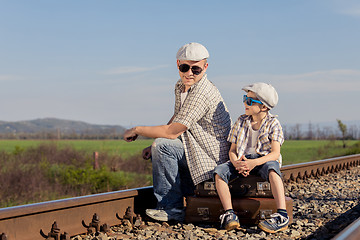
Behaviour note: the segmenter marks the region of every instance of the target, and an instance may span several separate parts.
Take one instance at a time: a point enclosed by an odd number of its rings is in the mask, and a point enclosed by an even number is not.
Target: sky
[[[222,1],[200,0],[196,1],[116,0],[98,1],[90,0],[36,1],[18,0],[10,1],[0,0],[0,121],[19,121],[50,117],[98,124],[130,126],[166,124],[174,112],[174,86],[179,77],[176,65],[176,53],[181,46],[190,42],[198,42],[205,46],[210,54],[207,76],[219,89],[234,121],[244,112],[241,87],[256,82],[267,82],[275,87],[279,95],[279,103],[271,112],[278,115],[282,124],[303,124],[323,122],[360,120],[359,102],[360,90],[360,1],[324,0]]]

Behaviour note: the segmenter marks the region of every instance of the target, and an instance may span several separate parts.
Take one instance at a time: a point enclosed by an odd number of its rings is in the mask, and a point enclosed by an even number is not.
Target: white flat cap
[[[177,53],[176,58],[179,60],[202,61],[201,60],[209,58],[209,54],[206,48],[202,45],[198,43],[193,42],[191,43],[186,44],[179,49]]]
[[[277,105],[278,101],[278,96],[277,92],[273,86],[269,84],[261,82],[251,84],[244,87],[241,89],[247,92],[250,91],[255,93],[257,97],[267,108],[271,109],[273,108]]]

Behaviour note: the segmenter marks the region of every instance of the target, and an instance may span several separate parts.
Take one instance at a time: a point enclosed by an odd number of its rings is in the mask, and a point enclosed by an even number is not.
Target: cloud
[[[252,74],[232,76],[228,77],[226,82],[222,77],[222,81],[218,81],[224,88],[241,89],[244,85],[256,82],[267,82],[272,84],[278,91],[295,92],[336,92],[340,91],[345,92],[360,92],[360,70],[344,69],[333,69],[335,70],[319,71],[297,74]]]
[[[358,1],[356,0],[338,0],[333,2],[334,4],[334,8],[337,13],[344,15],[352,16],[356,17],[360,17],[360,5]]]
[[[341,10],[340,13],[346,15],[357,17],[360,17],[360,6],[357,6],[359,7],[349,9]]]
[[[10,75],[0,75],[0,81],[12,81],[21,79],[21,78],[20,76]]]
[[[170,66],[168,65],[158,65],[160,66],[148,67],[142,67],[130,66],[126,66],[110,69],[103,72],[102,73],[102,74],[109,75],[119,75],[131,73],[137,73],[151,71],[163,68],[166,68]]]

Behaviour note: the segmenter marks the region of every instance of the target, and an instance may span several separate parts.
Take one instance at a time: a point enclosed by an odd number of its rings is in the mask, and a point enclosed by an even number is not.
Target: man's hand
[[[132,129],[127,129],[123,135],[123,139],[128,142],[135,141],[138,136],[135,132],[135,128],[130,128]]]
[[[143,149],[142,153],[142,157],[146,160],[150,159],[151,155],[151,146],[148,147],[144,149]]]

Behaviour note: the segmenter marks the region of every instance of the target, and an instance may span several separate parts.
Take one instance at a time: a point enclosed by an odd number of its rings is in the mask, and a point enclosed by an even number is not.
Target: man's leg
[[[180,158],[179,165],[179,169],[181,184],[182,197],[193,196],[195,193],[195,186],[192,179],[188,165],[185,155],[185,153],[181,159]]]
[[[177,139],[173,140],[163,138],[159,138],[154,141],[152,148],[153,185],[154,194],[158,201],[157,210],[149,209],[147,211],[147,215],[159,221],[180,220],[183,218],[183,195],[181,189],[181,183],[179,167],[179,162],[185,158],[184,149],[181,140]]]

